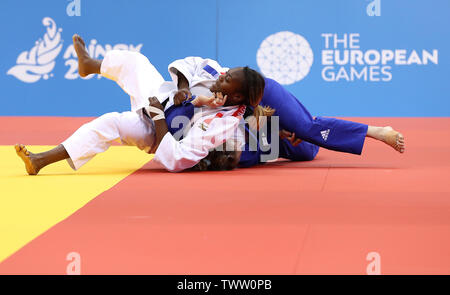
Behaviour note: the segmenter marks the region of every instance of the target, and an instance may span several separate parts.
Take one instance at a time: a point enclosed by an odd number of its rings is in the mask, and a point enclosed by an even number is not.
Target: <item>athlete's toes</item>
[[[21,144],[20,145],[20,151],[27,156],[31,155],[30,154],[30,153],[27,149],[25,145]]]
[[[403,135],[400,133],[398,133],[397,136],[397,150],[401,153],[403,153],[405,150],[405,144]]]
[[[24,154],[28,156],[30,153],[27,149],[25,145],[21,145],[21,150]]]
[[[84,41],[80,35],[76,34],[74,34],[73,39],[75,42],[79,42],[81,45],[85,47],[85,45]]]
[[[22,144],[16,144],[15,147],[16,152],[21,153],[25,151],[23,150],[26,150],[25,146]]]

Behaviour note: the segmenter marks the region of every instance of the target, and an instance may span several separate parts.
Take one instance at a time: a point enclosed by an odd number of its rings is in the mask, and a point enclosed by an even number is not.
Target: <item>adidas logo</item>
[[[321,134],[324,141],[327,141],[328,136],[330,132],[330,129],[325,130],[321,131]]]

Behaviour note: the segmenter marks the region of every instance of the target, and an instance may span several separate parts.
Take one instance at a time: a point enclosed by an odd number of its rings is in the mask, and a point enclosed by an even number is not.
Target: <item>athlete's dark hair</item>
[[[272,116],[275,110],[267,106],[262,107],[259,103],[261,102],[264,93],[265,81],[263,76],[258,72],[246,66],[243,69],[245,80],[242,87],[242,93],[246,98],[245,103],[253,107],[254,109],[253,115],[256,119],[257,129],[259,129],[259,117],[264,116],[268,117]]]
[[[223,151],[211,150],[208,155],[204,158],[190,170],[199,171],[217,171],[232,170],[237,167],[241,156],[241,151]]]
[[[257,106],[261,100],[264,92],[265,83],[264,78],[261,74],[247,66],[243,68],[244,77],[245,81],[242,86],[242,93],[247,99],[246,103],[253,107]]]
[[[253,115],[256,119],[255,128],[259,129],[259,117],[264,116],[269,117],[276,111],[268,106],[263,107],[259,105],[262,99],[264,93],[265,83],[264,77],[256,71],[247,66],[243,68],[244,77],[245,81],[244,81],[240,92],[245,96],[244,104],[253,108]],[[210,171],[231,170],[237,167],[241,156],[241,151],[235,150],[221,150],[223,151],[212,149],[207,156],[190,169],[196,171]]]

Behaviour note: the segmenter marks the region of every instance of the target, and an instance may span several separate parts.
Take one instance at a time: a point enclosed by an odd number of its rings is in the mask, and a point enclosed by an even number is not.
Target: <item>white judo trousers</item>
[[[160,94],[159,89],[164,80],[161,75],[145,56],[137,52],[113,50],[107,53],[101,64],[101,75],[116,82],[126,93],[130,95],[131,111],[124,112],[120,113],[116,112],[107,113],[82,126],[72,135],[62,143],[70,157],[67,161],[74,170],[77,170],[99,153],[106,151],[114,141],[119,141],[124,145],[135,146],[144,151],[150,153],[154,153],[155,134],[153,128],[144,122],[136,111],[148,105],[148,98]]]

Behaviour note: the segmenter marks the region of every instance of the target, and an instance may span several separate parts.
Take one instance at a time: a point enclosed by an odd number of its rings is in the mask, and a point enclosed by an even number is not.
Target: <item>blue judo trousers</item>
[[[360,155],[363,147],[368,125],[345,120],[323,117],[312,117],[308,110],[302,105],[298,99],[277,82],[265,77],[265,85],[264,94],[260,105],[275,109],[274,116],[278,116],[279,122],[279,130],[283,129],[295,133],[296,137],[302,139],[301,143],[294,148],[287,139],[272,140],[271,132],[272,124],[270,118],[265,132],[256,132],[246,127],[246,144],[239,163],[239,167],[248,167],[265,162],[264,155],[274,154],[272,143],[278,141],[276,157],[286,158],[295,161],[308,161],[314,159],[320,147],[332,150]],[[190,100],[184,102],[179,106],[172,106],[165,111],[166,120],[170,132],[174,134],[185,126],[171,127],[172,120],[177,116],[184,116],[190,119],[194,114],[194,107]],[[250,144],[250,142],[256,143],[256,147]]]

